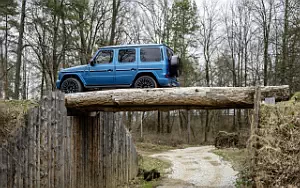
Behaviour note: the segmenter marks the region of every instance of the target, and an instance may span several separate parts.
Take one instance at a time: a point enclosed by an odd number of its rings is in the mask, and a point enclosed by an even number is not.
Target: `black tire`
[[[157,81],[156,83],[155,79],[150,76],[146,76],[146,75],[144,76],[140,76],[139,79],[138,77],[134,83],[134,88],[157,88],[158,86]]]
[[[65,93],[71,93],[82,92],[83,90],[82,84],[81,83],[78,79],[74,78],[68,78],[64,80],[61,85],[61,91],[63,91]]]

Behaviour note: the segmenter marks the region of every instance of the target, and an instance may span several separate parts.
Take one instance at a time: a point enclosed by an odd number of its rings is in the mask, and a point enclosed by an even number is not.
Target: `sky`
[[[201,7],[204,1],[207,1],[208,3],[214,1],[218,2],[218,4],[222,5],[228,3],[226,2],[235,1],[233,0],[195,0],[199,8]]]

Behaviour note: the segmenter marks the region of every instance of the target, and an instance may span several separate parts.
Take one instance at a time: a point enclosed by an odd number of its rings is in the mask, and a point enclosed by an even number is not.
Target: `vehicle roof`
[[[160,46],[164,46],[168,47],[164,44],[130,44],[126,45],[121,45],[109,46],[105,46],[98,48],[101,49],[105,49],[120,48],[135,47],[147,47]]]

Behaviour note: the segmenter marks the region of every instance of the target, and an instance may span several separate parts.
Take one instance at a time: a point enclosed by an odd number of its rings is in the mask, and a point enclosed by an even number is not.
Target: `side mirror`
[[[179,57],[177,55],[173,55],[171,58],[171,66],[175,66],[179,64]]]
[[[96,65],[95,64],[94,60],[92,59],[90,59],[89,64],[92,66]]]

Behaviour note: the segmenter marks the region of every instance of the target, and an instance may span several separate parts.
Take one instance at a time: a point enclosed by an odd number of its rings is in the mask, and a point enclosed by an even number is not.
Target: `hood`
[[[69,72],[78,72],[85,71],[87,69],[88,65],[79,65],[81,66],[76,66],[68,68],[63,69],[59,72],[64,72],[62,73]]]

